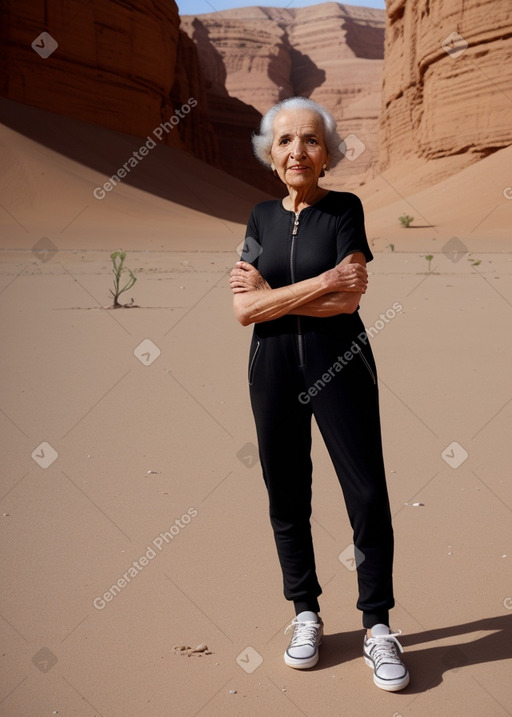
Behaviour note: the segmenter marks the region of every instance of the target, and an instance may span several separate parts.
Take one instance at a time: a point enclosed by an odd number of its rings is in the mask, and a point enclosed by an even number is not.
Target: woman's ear
[[[330,164],[330,155],[328,154],[324,163],[321,171],[319,177],[323,177],[325,176],[325,172],[328,171]]]

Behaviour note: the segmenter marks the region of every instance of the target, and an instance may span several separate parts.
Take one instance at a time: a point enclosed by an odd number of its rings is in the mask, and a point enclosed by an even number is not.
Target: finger
[[[246,283],[243,279],[236,277],[234,277],[230,282],[231,286],[239,286],[246,285],[247,281]]]

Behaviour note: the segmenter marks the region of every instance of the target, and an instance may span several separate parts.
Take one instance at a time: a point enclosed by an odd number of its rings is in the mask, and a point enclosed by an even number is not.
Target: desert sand
[[[379,375],[385,454],[396,539],[394,628],[400,629],[412,683],[401,693],[389,694],[376,688],[361,655],[363,632],[356,602],[356,576],[344,552],[351,544],[351,533],[337,480],[317,430],[314,434],[314,535],[326,633],[317,668],[296,672],[283,664],[284,630],[294,615],[283,598],[245,380],[250,332],[233,318],[227,276],[236,258],[250,207],[265,195],[175,148],[158,146],[102,200],[92,195],[141,144],[139,139],[3,100],[2,133],[1,268],[0,275],[3,468],[1,502],[3,588],[0,607],[3,662],[0,714],[12,717],[55,715],[126,717],[277,715],[284,717],[438,716],[497,717],[511,713],[512,632],[510,434],[512,403],[510,315],[512,305],[511,148],[500,151],[431,185],[423,181],[429,166],[412,162],[379,175],[361,190],[374,257],[368,290],[361,303],[361,316],[372,334]],[[140,308],[110,310],[111,280],[110,252],[123,249],[138,282],[124,298]],[[412,228],[403,229],[396,218],[404,212],[415,216]],[[392,319],[382,317],[397,302],[403,307]]]

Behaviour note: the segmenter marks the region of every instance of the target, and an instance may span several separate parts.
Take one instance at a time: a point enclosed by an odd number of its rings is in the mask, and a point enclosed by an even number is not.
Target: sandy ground
[[[352,538],[336,477],[316,428],[314,439],[314,534],[326,632],[318,667],[302,672],[285,667],[282,657],[292,611],[284,599],[257,456],[245,378],[250,330],[240,327],[232,316],[227,276],[244,235],[244,215],[261,196],[246,186],[177,152],[162,147],[101,201],[92,195],[138,145],[140,141],[3,103],[0,284],[3,466],[0,514],[3,586],[0,603],[3,673],[0,714],[19,717],[66,715],[114,717],[163,716],[398,717],[499,717],[512,714],[512,563],[510,462],[512,259],[509,148],[435,185],[420,189],[420,168],[408,184],[400,171],[362,189],[375,259],[360,314],[372,334],[379,374],[385,454],[397,545],[395,569],[396,602],[391,625],[400,629],[412,683],[401,694],[378,691],[361,656],[362,633],[353,566],[345,557]],[[140,308],[109,310],[110,252],[121,247],[139,280],[128,294]],[[427,227],[403,230],[395,218],[405,210]],[[176,654],[174,647],[202,645],[210,653]],[[390,318],[393,303],[403,307]]]

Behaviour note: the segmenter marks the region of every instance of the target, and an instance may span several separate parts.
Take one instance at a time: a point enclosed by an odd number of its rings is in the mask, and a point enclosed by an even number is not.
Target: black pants
[[[367,629],[380,622],[388,624],[388,610],[394,606],[392,579],[393,547],[393,531],[383,463],[376,369],[370,346],[358,314],[353,314],[343,322],[326,319],[301,319],[302,334],[297,332],[296,316],[256,326],[250,350],[249,375],[251,402],[255,420],[263,475],[269,495],[270,517],[283,575],[285,597],[301,609],[318,610],[318,597],[322,591],[317,578],[310,523],[312,490],[311,419],[314,415],[335,468],[342,490],[360,562],[357,568],[359,595],[357,606],[363,613],[363,624]]]

